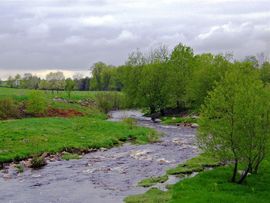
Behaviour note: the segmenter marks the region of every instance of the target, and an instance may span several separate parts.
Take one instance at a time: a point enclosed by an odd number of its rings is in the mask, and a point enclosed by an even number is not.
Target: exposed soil
[[[46,117],[70,117],[79,116],[83,116],[84,114],[80,112],[73,109],[55,109],[51,108],[51,110],[50,108],[45,116]]]
[[[0,119],[1,120],[17,119],[28,118],[35,117],[33,118],[50,117],[65,117],[65,118],[78,116],[82,116],[85,115],[81,112],[77,111],[73,109],[61,109],[49,108],[47,112],[43,114],[34,114],[34,115],[26,113],[25,109],[22,107],[20,107],[19,110],[19,112],[13,117],[10,116],[10,117]]]

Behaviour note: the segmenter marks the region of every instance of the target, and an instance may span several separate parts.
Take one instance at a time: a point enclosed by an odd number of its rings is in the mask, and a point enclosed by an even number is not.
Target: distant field
[[[53,94],[52,91],[38,90],[19,89],[13,88],[8,88],[0,87],[0,98],[7,97],[12,97],[18,100],[21,100],[26,99],[29,94],[34,91],[41,91],[46,92],[47,96],[51,98],[59,97],[62,98],[68,98],[68,96],[67,92],[63,91],[59,91],[58,94],[55,90]],[[95,97],[95,94],[98,92],[92,91],[72,91],[71,94],[71,98],[69,99],[75,100],[90,99]]]

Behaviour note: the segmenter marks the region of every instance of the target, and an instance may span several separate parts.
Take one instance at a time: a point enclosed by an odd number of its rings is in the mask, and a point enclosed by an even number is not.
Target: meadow
[[[65,92],[61,92],[53,94],[50,91],[45,94],[49,101],[50,108],[61,110],[72,110],[82,114],[79,116],[64,116],[48,117],[44,116],[40,117],[30,117],[18,119],[10,119],[0,121],[0,163],[16,161],[39,155],[45,152],[51,153],[55,153],[63,151],[81,150],[82,151],[90,149],[109,148],[113,146],[118,145],[126,141],[130,141],[141,144],[149,142],[156,136],[154,131],[143,127],[130,126],[128,123],[120,122],[119,123],[107,121],[107,115],[99,110],[96,106],[92,105],[88,106],[83,106],[77,103],[72,103],[52,101],[52,97],[63,98],[66,96]],[[16,89],[6,88],[0,88],[0,99],[12,98],[18,103],[26,101],[33,90]],[[90,99],[94,100],[95,92],[72,92],[73,100]]]

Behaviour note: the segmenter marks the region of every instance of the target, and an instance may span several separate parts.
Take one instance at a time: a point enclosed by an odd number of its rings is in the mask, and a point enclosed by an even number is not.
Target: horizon
[[[73,2],[66,0],[49,0],[38,2],[31,0],[22,1],[18,0],[13,1],[3,0],[0,4],[0,17],[1,21],[0,32],[0,78],[2,79],[14,74],[30,72],[41,76],[50,71],[60,70],[69,76],[77,72],[87,75],[89,67],[96,62],[100,61],[117,66],[124,63],[130,53],[138,48],[144,53],[162,44],[167,45],[170,50],[178,43],[182,43],[193,48],[195,53],[209,52],[214,54],[225,53],[233,53],[236,59],[242,59],[246,56],[255,55],[263,52],[269,59],[270,53],[270,28],[270,6],[267,0],[249,0],[244,3],[240,0],[202,0],[198,1],[192,0],[171,0],[154,2],[153,0],[144,1],[140,0],[135,2],[128,0],[104,0],[100,1],[94,0],[80,0]]]

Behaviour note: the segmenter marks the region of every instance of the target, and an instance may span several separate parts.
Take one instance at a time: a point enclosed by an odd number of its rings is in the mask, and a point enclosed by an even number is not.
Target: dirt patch
[[[48,112],[46,116],[49,117],[68,117],[83,116],[84,114],[80,112],[73,109],[52,109],[54,108],[50,109],[49,108]]]

